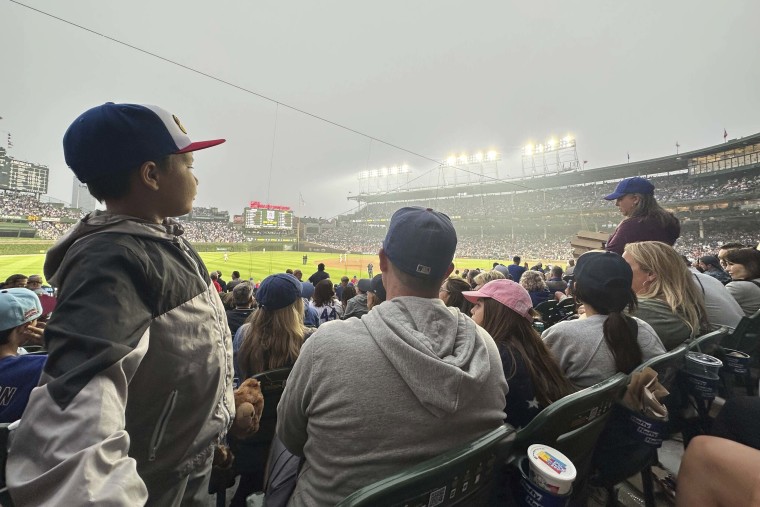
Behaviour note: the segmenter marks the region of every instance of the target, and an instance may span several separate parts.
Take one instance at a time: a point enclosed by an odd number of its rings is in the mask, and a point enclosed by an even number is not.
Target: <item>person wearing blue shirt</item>
[[[513,281],[518,283],[522,275],[526,270],[526,268],[520,265],[521,261],[521,256],[513,256],[513,264],[508,266],[507,268],[511,276]]]

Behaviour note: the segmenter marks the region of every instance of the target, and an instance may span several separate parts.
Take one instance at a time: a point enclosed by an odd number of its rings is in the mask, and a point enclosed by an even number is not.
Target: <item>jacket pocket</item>
[[[155,461],[157,449],[160,445],[168,425],[168,422],[175,406],[177,394],[177,390],[175,389],[171,391],[171,392],[162,410],[157,424],[154,429],[150,442],[149,457],[149,461]]]

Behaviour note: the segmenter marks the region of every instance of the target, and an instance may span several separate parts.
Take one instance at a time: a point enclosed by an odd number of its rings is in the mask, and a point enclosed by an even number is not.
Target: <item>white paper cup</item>
[[[528,459],[530,467],[529,479],[535,484],[545,490],[557,495],[561,495],[566,494],[571,491],[572,485],[576,477],[576,468],[568,458],[558,451],[548,446],[541,444],[533,444],[528,449]]]

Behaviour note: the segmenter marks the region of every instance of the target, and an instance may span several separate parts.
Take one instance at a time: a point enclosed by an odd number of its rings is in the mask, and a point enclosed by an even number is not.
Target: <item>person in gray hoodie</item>
[[[446,307],[437,296],[440,285],[452,273],[457,236],[448,216],[429,209],[410,207],[399,209],[392,217],[379,257],[387,300],[359,319],[327,322],[303,345],[278,407],[277,435],[289,451],[306,458],[289,505],[332,505],[366,485],[475,439],[503,424],[507,386],[497,346],[488,333],[455,308]]]

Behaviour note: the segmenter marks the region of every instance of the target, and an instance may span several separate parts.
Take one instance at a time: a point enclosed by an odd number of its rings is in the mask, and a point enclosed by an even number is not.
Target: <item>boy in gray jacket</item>
[[[44,276],[59,288],[58,305],[43,334],[49,353],[39,386],[33,390],[18,429],[12,431],[6,473],[11,496],[17,506],[130,505],[205,505],[208,500],[208,480],[214,448],[224,437],[234,412],[231,339],[223,307],[202,260],[182,236],[182,226],[171,218],[190,212],[198,183],[193,171],[193,152],[225,141],[192,142],[177,117],[156,106],[108,103],[86,111],[75,120],[64,136],[64,158],[77,177],[108,210],[89,213],[47,253]]]
[[[379,258],[387,299],[360,319],[328,322],[305,342],[278,407],[277,434],[290,452],[307,458],[289,505],[333,505],[359,488],[474,439],[503,424],[507,386],[498,350],[490,335],[457,309],[446,307],[437,296],[441,283],[452,273],[457,237],[448,216],[429,209],[408,207],[399,210],[393,215]]]

